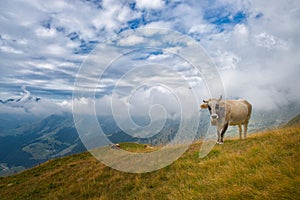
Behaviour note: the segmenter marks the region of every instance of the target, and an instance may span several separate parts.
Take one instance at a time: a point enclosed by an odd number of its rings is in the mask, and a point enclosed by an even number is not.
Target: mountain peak
[[[38,102],[42,99],[39,97],[33,97],[30,92],[26,89],[26,86],[22,86],[21,89],[22,87],[23,92],[20,93],[21,96],[17,98],[9,98],[5,100],[1,100],[0,98],[0,103],[4,104],[11,103],[23,103],[21,102],[25,103],[33,101],[36,102]],[[17,107],[18,107],[18,104],[15,104],[12,106]]]

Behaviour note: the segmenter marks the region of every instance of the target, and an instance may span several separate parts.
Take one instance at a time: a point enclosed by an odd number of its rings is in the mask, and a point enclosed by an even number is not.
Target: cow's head
[[[204,109],[208,109],[210,113],[210,116],[212,121],[217,119],[221,116],[218,116],[222,113],[219,112],[222,105],[221,104],[222,97],[221,95],[219,99],[215,99],[203,100],[203,104],[200,105],[200,108]]]

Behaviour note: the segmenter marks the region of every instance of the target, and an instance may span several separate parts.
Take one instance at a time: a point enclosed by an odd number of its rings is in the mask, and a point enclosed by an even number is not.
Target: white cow
[[[242,139],[242,124],[244,127],[244,139],[246,139],[247,130],[249,121],[251,116],[252,109],[252,105],[247,101],[243,99],[235,100],[222,100],[222,96],[218,99],[214,99],[204,100],[200,107],[203,109],[208,109],[210,113],[211,123],[212,125],[217,126],[217,133],[218,137],[217,144],[223,144],[223,138],[226,131],[229,125],[234,126],[238,125],[239,131],[240,139]]]

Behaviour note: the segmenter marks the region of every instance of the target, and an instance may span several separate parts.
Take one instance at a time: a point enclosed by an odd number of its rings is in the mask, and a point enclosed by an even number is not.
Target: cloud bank
[[[121,1],[113,0],[68,2],[70,1],[46,2],[37,0],[24,2],[10,1],[2,4],[0,10],[0,75],[0,99],[6,99],[18,95],[21,86],[26,86],[31,93],[44,99],[49,99],[59,106],[70,110],[71,99],[75,77],[81,64],[95,47],[108,39],[126,30],[147,27],[168,28],[187,35],[200,43],[216,65],[218,69],[223,82],[227,98],[247,98],[257,110],[271,110],[284,105],[299,104],[300,93],[298,88],[299,84],[300,64],[300,36],[300,6],[297,0],[287,2],[282,0],[270,2],[240,0],[235,2],[229,1],[164,1],[160,0],[144,1]],[[119,70],[113,70],[98,87],[98,102],[113,98],[110,94],[113,86],[120,74]],[[168,51],[177,52],[171,47],[167,47],[157,54],[153,54],[149,57],[141,57],[135,64],[143,63],[143,59],[152,60],[168,59]],[[128,37],[121,44],[143,44],[143,38]],[[191,86],[197,90],[197,76],[185,75],[190,78]],[[149,99],[141,98],[133,105],[142,109],[142,102],[150,104]],[[184,67],[175,62],[168,61],[174,69],[179,71]],[[149,89],[138,91],[140,97],[148,97]],[[209,94],[201,93],[201,98],[208,98]],[[136,84],[132,81],[125,84]],[[169,97],[163,97],[167,102]],[[5,112],[3,107],[0,112]]]

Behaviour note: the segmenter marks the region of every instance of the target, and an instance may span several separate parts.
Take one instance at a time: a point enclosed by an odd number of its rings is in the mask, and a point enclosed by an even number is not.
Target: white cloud
[[[170,58],[170,55],[162,54],[158,54],[160,55],[152,55],[147,59],[152,60],[163,60],[167,58]]]
[[[17,50],[9,46],[2,46],[1,45],[0,50],[7,53],[21,54],[25,53],[23,51],[19,50]]]
[[[189,29],[189,33],[194,34],[192,33],[197,33],[202,34],[211,33],[215,30],[215,26],[211,24],[210,24],[201,23],[193,26]]]
[[[153,0],[136,1],[136,9],[131,9],[128,4],[110,0],[98,2],[89,2],[77,1],[72,3],[65,1],[58,1],[48,2],[38,1],[20,2],[8,1],[0,7],[0,31],[1,51],[0,82],[6,96],[8,84],[13,87],[24,84],[37,87],[47,91],[58,91],[71,94],[75,76],[80,64],[85,58],[85,54],[94,47],[90,42],[96,42],[103,41],[121,30],[127,29],[132,20],[136,20],[138,25],[143,27],[170,28],[187,34],[200,42],[216,64],[221,74],[228,97],[238,97],[251,99],[256,109],[272,109],[282,103],[282,97],[286,98],[284,103],[299,102],[298,76],[299,70],[300,39],[299,2],[295,0],[288,3],[282,0],[271,2],[257,0],[253,1],[244,0],[236,1],[227,0],[209,1],[184,1],[180,2]],[[120,41],[121,45],[129,45],[142,44],[147,41],[142,37],[130,36]],[[101,91],[110,90],[110,86],[115,82],[114,78],[110,77],[101,87]],[[162,55],[151,55],[147,60],[168,60],[165,49]],[[174,83],[179,80],[170,76],[162,76],[160,79]],[[227,17],[232,23],[219,23],[213,20]],[[240,21],[235,18],[238,12],[245,14],[245,19]],[[178,53],[180,48],[164,47],[174,53]],[[183,69],[176,63],[167,61],[177,70]],[[176,44],[178,38],[169,37],[170,44]],[[186,73],[187,78],[196,81],[197,77]],[[125,83],[131,86],[136,83],[132,80]],[[158,81],[159,77],[152,77],[153,82]],[[144,77],[142,73],[136,80],[140,80]],[[75,34],[71,41],[70,34]],[[129,65],[128,60],[122,60]],[[60,105],[67,105],[66,101]],[[111,51],[105,54],[110,55]],[[18,11],[22,8],[22,12]]]
[[[140,36],[132,35],[129,36],[124,38],[123,38],[119,41],[119,45],[124,46],[131,46],[143,43],[145,40],[146,39]]]
[[[152,27],[153,28],[159,28],[172,29],[173,24],[171,22],[167,21],[153,21],[155,22],[151,22],[143,26],[145,28],[149,28],[149,33],[150,31],[149,35],[150,34],[152,33],[150,32]]]
[[[40,27],[34,32],[38,35],[36,36],[48,37],[52,37],[56,36],[56,30],[54,29],[49,29]]]
[[[137,8],[144,9],[159,9],[163,7],[164,5],[164,1],[162,0],[136,0],[136,4]]]
[[[123,123],[125,121],[135,117],[147,117],[151,116],[153,121],[164,119],[167,116],[175,115],[178,117],[182,110],[180,109],[185,109],[184,112],[186,118],[194,116],[198,111],[198,106],[195,102],[195,98],[189,88],[170,88],[160,85],[154,86],[147,88],[140,88],[125,96],[121,96],[115,93],[111,95],[106,95],[100,98],[95,99],[85,98],[75,98],[73,102],[75,106],[74,113],[85,114],[95,114],[104,116],[113,114],[117,119]],[[64,101],[58,105],[68,108],[70,108],[71,103],[68,101]],[[158,104],[160,108],[152,110],[153,106],[157,108]]]
[[[244,45],[247,44],[247,43],[249,39],[249,31],[246,25],[244,24],[238,24],[236,25],[235,26],[233,32],[235,39],[236,37],[236,42],[238,42],[244,44]]]
[[[214,60],[217,65],[218,65],[221,70],[226,70],[237,69],[239,65],[239,63],[241,59],[235,54],[231,52],[227,51],[217,50],[214,55],[215,55],[215,59]]]
[[[256,45],[259,46],[264,47],[270,50],[274,48],[287,49],[288,47],[286,46],[288,46],[287,42],[284,41],[272,35],[265,32],[263,32],[259,34],[254,36],[254,38],[253,38]]]

